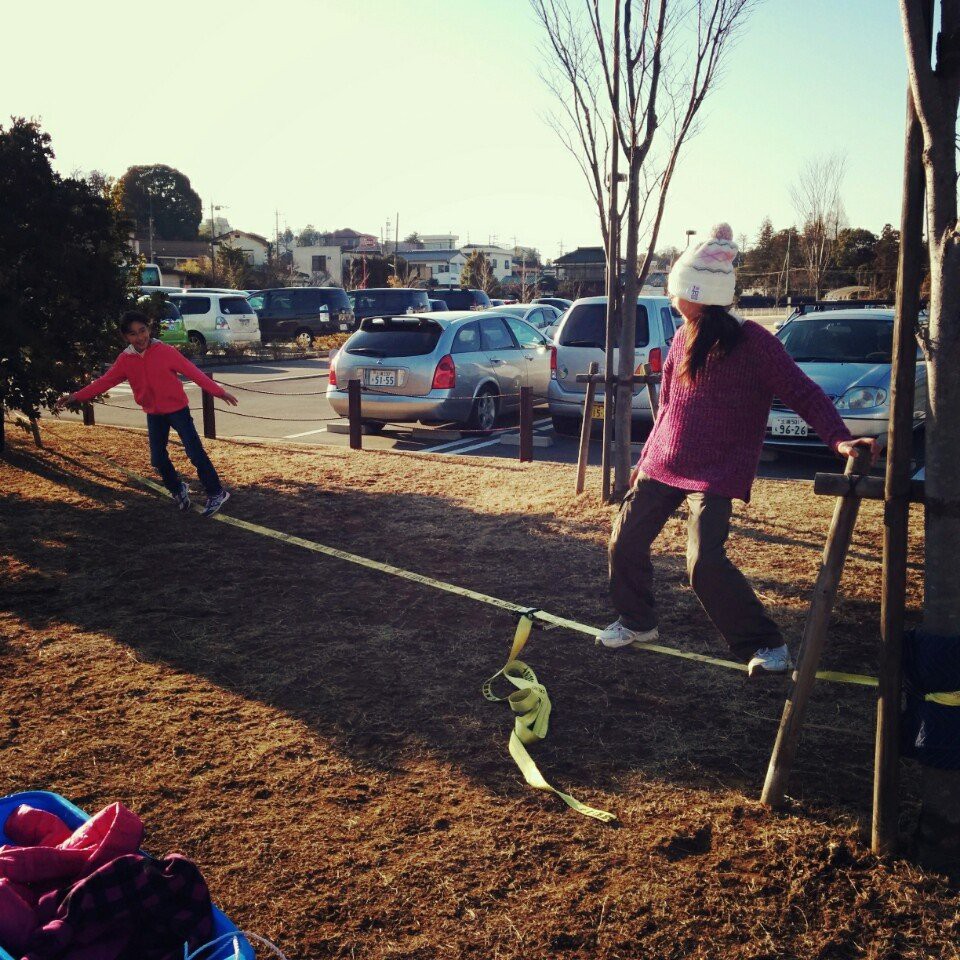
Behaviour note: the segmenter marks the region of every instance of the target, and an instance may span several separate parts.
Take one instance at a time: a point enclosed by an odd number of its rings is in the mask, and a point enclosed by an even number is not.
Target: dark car
[[[430,304],[428,292],[423,288],[368,288],[349,291],[349,298],[357,321],[374,316],[392,316],[430,312]]]
[[[430,299],[429,302],[431,311],[449,311],[449,306],[443,299]]]
[[[451,311],[470,310],[483,310],[488,308],[492,305],[489,297],[483,290],[462,288],[442,289],[433,290],[435,295],[443,300]]]
[[[258,291],[249,297],[249,302],[258,317],[262,341],[282,341],[301,340],[309,342],[315,337],[334,333],[354,331],[356,323],[346,291],[338,287],[285,287]]]

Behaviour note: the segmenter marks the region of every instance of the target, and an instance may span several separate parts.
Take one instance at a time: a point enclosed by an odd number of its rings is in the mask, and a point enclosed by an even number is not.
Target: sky
[[[133,164],[166,163],[186,173],[208,210],[213,201],[234,227],[270,236],[280,227],[352,228],[380,236],[399,214],[399,234],[456,233],[462,242],[535,245],[545,258],[601,241],[596,211],[583,175],[546,121],[555,103],[541,77],[543,35],[525,0],[292,0],[276,5],[257,0],[169,2],[153,7],[108,0],[46,0],[5,12],[8,34],[24,41],[6,44],[0,63],[0,123],[15,115],[36,118],[50,135],[61,173],[98,169],[117,177]],[[657,247],[683,246],[688,228],[704,234],[715,221],[729,221],[736,235],[754,238],[765,215],[780,229],[796,221],[789,190],[805,162],[838,150],[848,158],[843,197],[850,224],[876,231],[899,218],[906,80],[902,33],[896,4],[881,0],[760,0],[727,59],[724,77],[704,107],[702,131],[688,144],[673,182]]]

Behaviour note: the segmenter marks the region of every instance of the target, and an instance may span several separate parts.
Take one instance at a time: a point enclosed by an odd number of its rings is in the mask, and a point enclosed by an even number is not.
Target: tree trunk
[[[632,469],[631,454],[631,438],[633,385],[631,381],[635,367],[636,320],[638,291],[637,265],[639,242],[639,184],[641,168],[634,155],[635,147],[629,160],[627,215],[627,235],[625,255],[626,275],[623,290],[622,318],[618,362],[618,382],[615,407],[616,427],[614,464],[615,468],[614,498],[620,500],[626,494]]]
[[[956,552],[960,537],[960,404],[960,239],[957,234],[956,157],[955,153],[956,101],[951,109],[946,108],[923,155],[926,175],[930,276],[929,328],[926,339],[928,398],[926,429],[925,532],[925,589],[923,627],[926,632],[945,637],[960,637],[960,579],[956,571]],[[924,768],[921,792],[922,802],[917,834],[917,854],[921,863],[936,870],[960,866],[960,771]]]
[[[39,421],[35,418],[30,418],[29,424],[33,439],[36,447],[42,449],[43,445],[39,427]]]

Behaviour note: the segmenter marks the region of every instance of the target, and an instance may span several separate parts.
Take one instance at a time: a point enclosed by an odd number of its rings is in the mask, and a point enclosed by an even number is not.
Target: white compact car
[[[203,354],[210,345],[220,347],[228,345],[242,346],[259,345],[261,340],[258,318],[245,296],[239,294],[204,292],[186,292],[169,294],[169,299],[180,309],[190,342],[196,345]]]

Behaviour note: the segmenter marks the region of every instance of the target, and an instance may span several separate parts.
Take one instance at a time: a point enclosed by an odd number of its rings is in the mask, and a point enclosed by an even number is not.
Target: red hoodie
[[[71,399],[77,402],[86,402],[126,380],[130,383],[136,402],[149,414],[169,414],[188,406],[188,400],[178,374],[182,374],[216,397],[224,398],[226,392],[224,388],[208,377],[173,347],[153,338],[146,350],[141,354],[131,345],[124,350],[105,374],[72,395]]]

